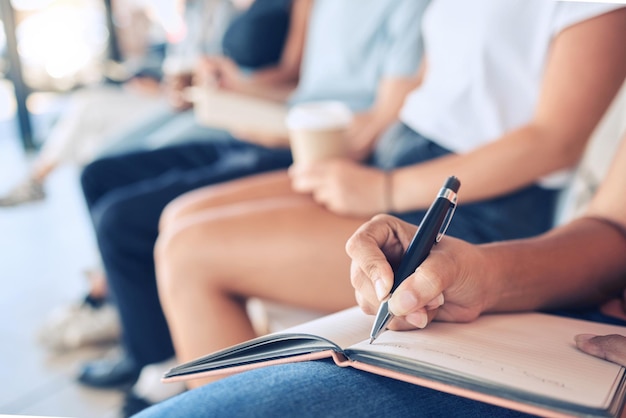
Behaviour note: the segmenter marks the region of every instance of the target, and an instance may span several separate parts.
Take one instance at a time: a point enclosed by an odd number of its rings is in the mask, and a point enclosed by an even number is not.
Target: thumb
[[[607,360],[621,365],[626,366],[626,337],[615,334],[602,336],[598,336],[590,334],[580,334],[575,337],[576,346],[582,351],[593,356]]]

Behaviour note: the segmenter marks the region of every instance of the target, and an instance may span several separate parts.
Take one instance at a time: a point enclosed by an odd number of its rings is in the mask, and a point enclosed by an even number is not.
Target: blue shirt
[[[290,104],[321,100],[338,100],[344,102],[354,111],[360,111],[371,107],[376,97],[379,84],[382,79],[415,75],[422,56],[421,29],[421,17],[429,1],[425,0],[315,0],[309,22],[299,84],[291,98]]]

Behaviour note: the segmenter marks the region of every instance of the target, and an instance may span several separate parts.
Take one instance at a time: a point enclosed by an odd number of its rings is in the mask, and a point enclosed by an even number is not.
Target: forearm
[[[566,140],[553,134],[545,128],[529,125],[507,134],[498,140],[465,154],[452,154],[423,163],[395,170],[393,174],[393,194],[394,210],[401,211],[426,208],[441,186],[442,180],[451,175],[457,176],[463,184],[463,190],[460,196],[461,203],[469,203],[503,195],[536,182],[543,176],[560,169],[573,167],[581,156],[585,146],[586,132]]]
[[[490,265],[486,270],[485,280],[491,286],[486,286],[487,311],[495,312],[555,308],[594,306],[612,297],[619,296],[622,289],[626,288],[626,235],[617,228],[596,218],[583,217],[539,237],[523,240],[482,245],[484,253]]]
[[[393,175],[394,192],[393,201],[397,210],[421,209],[426,208],[432,195],[436,193],[443,179],[452,174],[458,176],[464,185],[460,196],[461,202],[471,202],[501,195],[537,181],[543,176],[557,170],[573,166],[579,159],[590,135],[623,83],[626,72],[626,51],[623,47],[623,40],[626,33],[626,9],[622,9],[576,25],[560,33],[552,43],[534,112],[527,125],[505,133],[495,141],[462,155],[453,155],[396,171]],[[481,109],[467,109],[468,113]]]
[[[368,111],[355,117],[355,123],[349,132],[349,136],[355,157],[360,160],[371,153],[377,138],[393,123],[398,120],[399,112],[407,95],[421,84],[423,77],[423,66],[414,76],[406,77],[392,77],[382,79],[379,85],[375,102]]]

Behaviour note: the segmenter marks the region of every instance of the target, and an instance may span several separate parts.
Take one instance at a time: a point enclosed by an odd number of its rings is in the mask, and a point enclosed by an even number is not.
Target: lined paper
[[[471,377],[535,394],[595,408],[604,408],[609,404],[610,398],[622,373],[622,367],[580,352],[574,345],[574,335],[582,333],[604,334],[619,333],[626,334],[626,328],[534,313],[504,315],[486,315],[469,324],[459,324],[434,322],[425,329],[407,332],[385,332],[371,345],[365,342],[352,347],[410,358],[415,361],[436,365]]]

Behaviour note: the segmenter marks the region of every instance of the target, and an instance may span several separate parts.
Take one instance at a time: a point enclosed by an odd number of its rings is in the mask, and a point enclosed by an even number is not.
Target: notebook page
[[[486,315],[469,324],[457,324],[436,322],[429,325],[426,329],[407,332],[385,332],[372,344],[357,344],[354,348],[363,348],[367,350],[403,356],[449,369],[493,383],[564,401],[597,408],[606,407],[621,371],[621,366],[582,353],[574,346],[574,335],[581,333],[608,334],[613,333],[626,334],[626,328],[533,313],[506,315]]]
[[[277,334],[296,334],[300,333],[320,336],[333,342],[343,349],[368,338],[373,324],[374,317],[364,314],[357,306],[349,309],[313,320],[304,324],[298,325],[276,333]]]

